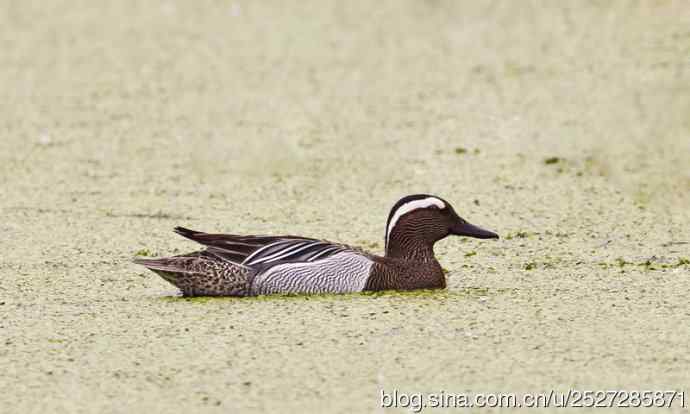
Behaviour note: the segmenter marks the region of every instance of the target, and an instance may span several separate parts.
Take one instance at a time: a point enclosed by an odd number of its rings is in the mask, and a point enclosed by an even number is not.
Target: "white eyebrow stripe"
[[[396,211],[388,226],[387,230],[386,239],[386,246],[389,240],[390,234],[395,225],[400,218],[404,215],[415,210],[424,208],[428,208],[432,206],[436,206],[440,209],[444,209],[446,207],[445,203],[441,200],[435,197],[428,197],[428,198],[411,201],[400,206]]]

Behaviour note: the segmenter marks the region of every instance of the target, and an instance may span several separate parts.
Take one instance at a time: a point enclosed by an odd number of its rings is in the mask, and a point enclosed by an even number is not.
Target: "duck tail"
[[[184,270],[179,266],[175,266],[170,260],[165,258],[157,259],[133,258],[133,263],[141,265],[146,267],[151,270],[157,270],[174,272],[178,272]]]
[[[188,272],[181,266],[176,265],[169,259],[164,258],[158,259],[154,259],[134,258],[133,263],[144,266],[160,276],[165,280],[178,288],[183,288],[180,284],[181,276]]]
[[[165,280],[180,289],[185,296],[246,296],[250,294],[251,275],[248,268],[233,263],[211,260],[202,256],[200,251],[186,255],[156,259],[136,258],[132,261],[147,268],[160,276]]]

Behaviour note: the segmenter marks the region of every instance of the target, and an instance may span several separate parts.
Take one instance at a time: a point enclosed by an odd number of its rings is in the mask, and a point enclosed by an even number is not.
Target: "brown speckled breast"
[[[439,263],[435,259],[430,261],[420,262],[415,262],[404,260],[381,258],[377,257],[364,290],[369,291],[392,290],[404,290],[446,288],[446,283],[445,276]]]

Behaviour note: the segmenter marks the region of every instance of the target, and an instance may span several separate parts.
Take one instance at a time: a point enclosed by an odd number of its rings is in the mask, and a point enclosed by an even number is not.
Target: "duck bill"
[[[462,236],[477,238],[482,239],[497,239],[500,237],[496,233],[483,229],[479,227],[466,222],[462,223],[458,223],[452,227],[450,233],[455,235]]]

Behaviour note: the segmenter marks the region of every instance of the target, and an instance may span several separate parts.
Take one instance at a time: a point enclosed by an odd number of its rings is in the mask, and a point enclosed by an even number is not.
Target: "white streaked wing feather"
[[[273,261],[280,257],[288,257],[296,252],[301,250],[310,246],[312,242],[306,241],[302,241],[291,245],[286,245],[285,248],[271,254],[271,255],[264,257],[259,256],[250,262],[247,262],[248,265],[253,265],[261,263],[265,263]]]
[[[327,257],[340,251],[349,250],[344,246],[320,240],[306,239],[298,239],[276,242],[271,244],[250,255],[242,264],[249,266],[262,265],[260,266],[275,264],[279,262],[311,262],[317,259]]]
[[[287,240],[280,240],[276,242],[270,243],[260,248],[255,251],[244,260],[242,264],[246,264],[256,256],[258,255],[265,250],[278,245],[281,244],[294,242],[294,240],[290,240],[286,239]]]

